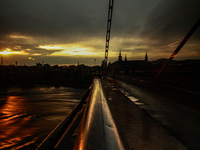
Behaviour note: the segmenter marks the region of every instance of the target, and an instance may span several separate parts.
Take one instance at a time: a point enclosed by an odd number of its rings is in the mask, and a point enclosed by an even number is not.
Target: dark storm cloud
[[[148,50],[144,48],[137,48],[132,51],[134,52],[146,52]]]
[[[50,55],[54,53],[55,52],[59,52],[63,50],[61,49],[57,50],[59,49],[54,49],[48,50],[43,48],[39,48],[38,45],[33,45],[29,44],[31,45],[25,44],[21,44],[20,46],[23,51],[29,53],[30,55],[35,54]],[[13,48],[14,50],[14,47]]]
[[[64,41],[76,38],[80,40],[86,37],[101,36],[105,36],[108,0],[88,0],[86,1],[80,0],[11,0],[2,0],[0,6],[0,19],[1,17],[0,31],[1,35],[16,32],[36,36],[51,37],[58,41]],[[200,0],[194,0],[190,1],[186,0],[137,0],[134,1],[130,0],[124,1],[115,1],[114,6],[113,23],[111,36],[135,36],[139,34],[152,37],[162,35],[164,37],[178,32],[180,34],[184,32],[192,26],[199,16],[200,4]]]
[[[50,55],[60,50],[49,50],[38,48],[39,45],[56,44],[67,44],[80,43],[87,46],[95,48],[102,51],[105,46],[104,42],[106,33],[107,14],[108,6],[108,0],[36,0],[0,0],[0,49],[7,47],[21,46],[22,50],[30,49],[28,53],[32,54],[37,53],[44,55]],[[200,0],[119,0],[115,0],[114,6],[112,27],[110,49],[116,53],[121,47],[124,52],[138,53],[151,50],[151,53],[166,53],[161,49],[165,50],[168,45],[174,42],[179,41],[183,38],[198,18],[199,18]],[[192,37],[193,43],[200,40],[200,29],[198,29]],[[12,38],[8,36],[14,33],[33,38]]]
[[[191,28],[200,16],[200,1],[198,0],[191,0],[193,1],[185,0],[166,0],[168,1],[163,1],[158,4],[147,17],[145,22],[144,25],[144,30],[142,31],[142,35],[146,37],[148,36],[152,38],[158,38],[164,40],[162,41],[168,40],[165,38],[177,38],[178,40],[182,40],[182,39],[187,33]],[[200,39],[200,30],[198,29],[194,35],[196,39]]]
[[[123,49],[119,48],[121,49],[114,49],[113,51],[119,53],[120,51],[121,50],[123,53],[130,52],[130,49]]]
[[[30,35],[37,36],[51,36],[55,38],[64,37],[69,37],[67,38],[73,37],[73,38],[81,36],[81,34],[92,35],[98,32],[105,30],[105,26],[107,10],[107,4],[106,0],[87,0],[87,2],[80,0],[20,0],[2,0],[0,6],[0,19],[1,17],[0,32],[2,34],[7,34],[13,32],[18,32]]]

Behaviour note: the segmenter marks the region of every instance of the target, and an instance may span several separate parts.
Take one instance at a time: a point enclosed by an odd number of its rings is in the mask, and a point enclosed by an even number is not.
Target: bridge
[[[178,88],[160,83],[158,79],[167,66],[177,54],[198,27],[200,23],[200,19],[197,21],[163,66],[151,80],[146,80],[134,78],[121,77],[119,78],[111,78],[108,74],[107,66],[112,17],[114,0],[109,0],[108,15],[105,52],[105,57],[104,61],[102,78],[95,78],[91,86],[80,102],[66,118],[55,128],[37,148],[38,150],[49,149],[56,149],[93,150],[124,150],[122,149],[131,150],[160,150],[164,149],[169,150],[178,149],[176,150],[200,149],[199,141],[200,137],[200,130],[199,93]]]
[[[126,81],[109,78],[102,80],[95,78],[91,87],[81,101],[65,119],[56,127],[40,145],[37,149],[73,149],[83,149],[87,150],[94,149],[105,149],[109,150],[124,149],[177,149],[181,150],[188,149],[198,149],[199,129],[199,113],[198,108],[185,107],[176,101],[181,98],[178,98],[181,91],[177,94],[173,93],[174,89],[167,87],[161,87],[161,85],[153,85],[153,83],[143,83],[129,79],[129,82]],[[190,97],[193,100],[198,100],[198,95],[186,93],[182,91],[185,97],[184,101]],[[164,88],[167,92],[171,92],[173,95],[170,100],[168,96],[161,93]],[[148,86],[152,86],[151,91]],[[160,95],[156,93],[160,91]]]

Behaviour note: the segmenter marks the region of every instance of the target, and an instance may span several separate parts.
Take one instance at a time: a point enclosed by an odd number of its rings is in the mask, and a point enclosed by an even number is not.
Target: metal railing
[[[90,92],[90,88],[85,95],[84,95],[82,99],[76,106],[69,115],[67,115],[65,119],[57,125],[55,129],[50,133],[38,147],[37,150],[57,149],[55,148],[58,147],[59,143],[62,143],[62,139],[65,138],[70,138],[75,130],[79,124],[79,123],[81,120],[84,108],[84,105],[87,98]]]
[[[117,127],[113,118],[110,111],[102,86],[100,79],[94,79],[93,85],[89,101],[87,103],[86,109],[83,116],[80,127],[78,135],[74,146],[74,150],[120,150],[129,149],[128,143],[127,145],[125,141],[125,140],[120,137]]]
[[[73,149],[76,150],[119,150],[130,149],[123,135],[119,133],[117,127],[110,110],[102,87],[101,80],[97,78],[95,78],[92,85],[87,93],[81,101],[65,119],[55,128],[39,146],[37,149],[39,150],[48,149],[58,149],[60,150],[65,149],[66,145],[69,144],[69,141],[72,135],[78,126],[78,134]],[[84,105],[86,100],[88,104]]]

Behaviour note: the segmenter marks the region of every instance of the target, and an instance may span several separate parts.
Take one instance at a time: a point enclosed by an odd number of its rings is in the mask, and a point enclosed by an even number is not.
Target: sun
[[[7,47],[4,51],[0,52],[0,54],[4,55],[17,54],[23,54],[20,52],[12,51],[12,50],[8,48]]]

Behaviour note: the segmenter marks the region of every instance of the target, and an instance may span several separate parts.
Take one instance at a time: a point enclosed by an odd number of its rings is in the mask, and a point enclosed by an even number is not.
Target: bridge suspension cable
[[[111,28],[112,18],[113,8],[114,0],[109,0],[108,16],[107,25],[106,41],[105,52],[105,62],[107,65],[108,55],[109,46],[110,36]]]
[[[198,19],[188,33],[183,39],[175,50],[171,55],[163,66],[160,70],[156,75],[154,78],[155,79],[157,79],[163,71],[168,65],[172,60],[178,53],[180,50],[189,39],[196,30],[200,25],[200,18],[198,18]]]

